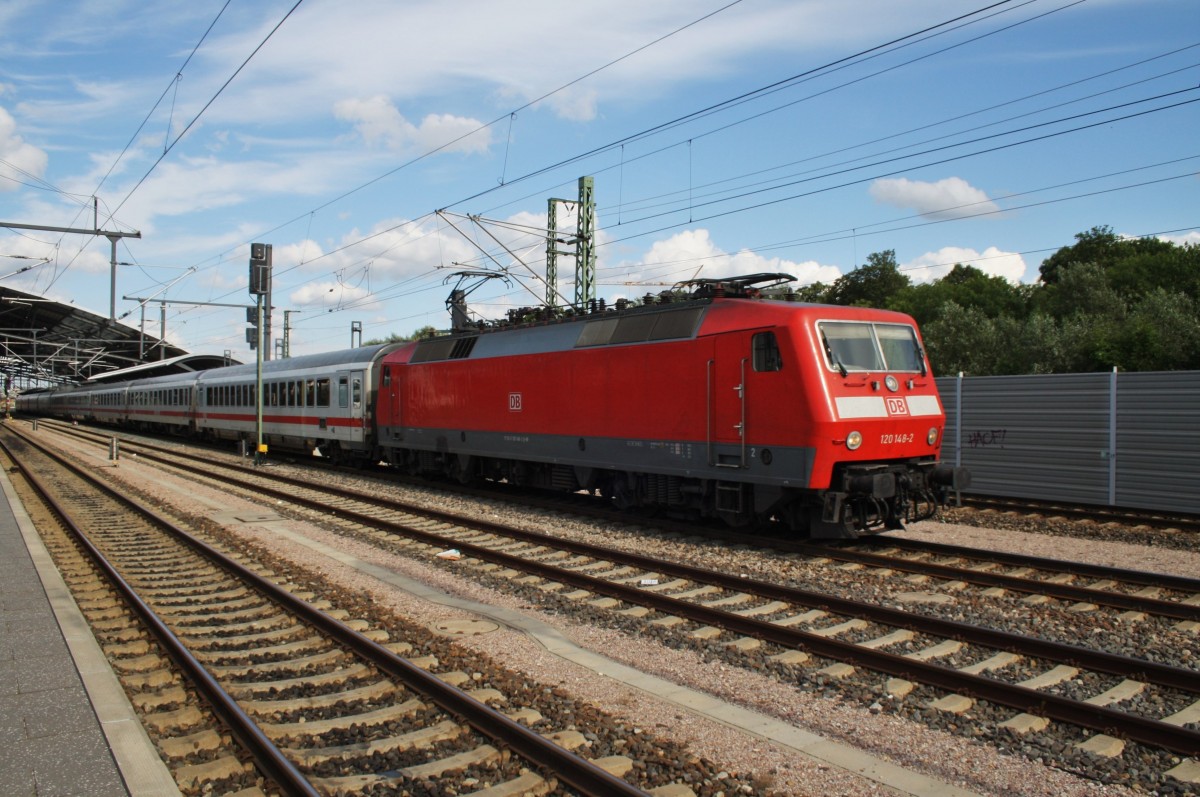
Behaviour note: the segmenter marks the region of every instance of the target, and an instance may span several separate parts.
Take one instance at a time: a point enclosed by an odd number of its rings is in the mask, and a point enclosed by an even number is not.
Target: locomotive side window
[[[782,371],[782,360],[776,336],[773,332],[756,333],[752,338],[752,362],[753,370],[757,372]]]

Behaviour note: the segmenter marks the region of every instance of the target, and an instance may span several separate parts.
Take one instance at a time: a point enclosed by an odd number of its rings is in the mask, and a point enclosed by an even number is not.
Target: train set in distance
[[[478,478],[607,496],[619,507],[659,508],[696,517],[721,519],[738,528],[780,523],[796,534],[816,538],[850,537],[891,529],[932,516],[951,492],[969,484],[968,471],[938,462],[946,417],[916,324],[910,316],[886,310],[802,303],[764,295],[794,278],[783,273],[690,281],[650,302],[528,322],[478,325],[443,336],[267,361],[262,370],[262,438],[267,447],[316,452],[336,461],[386,463],[414,474],[442,474],[465,482]],[[23,393],[17,400],[18,413],[61,417],[215,440],[254,440],[257,433],[257,366],[253,364],[123,381],[104,380]]]

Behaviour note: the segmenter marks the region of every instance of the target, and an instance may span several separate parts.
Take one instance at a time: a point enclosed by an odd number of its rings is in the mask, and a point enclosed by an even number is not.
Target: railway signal
[[[266,297],[266,307],[270,308],[272,253],[272,244],[252,243],[250,249],[249,274],[249,293],[256,297],[256,308],[247,310],[247,319],[254,325],[247,330],[247,339],[252,349],[256,351],[256,384],[254,398],[256,413],[256,436],[255,465],[260,464],[262,455],[266,453],[267,448],[263,441],[263,385],[262,378],[264,353],[263,349],[264,329],[264,297]],[[251,313],[255,314],[251,320]]]

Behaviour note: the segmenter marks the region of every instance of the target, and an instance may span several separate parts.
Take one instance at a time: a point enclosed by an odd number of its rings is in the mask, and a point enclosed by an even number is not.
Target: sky
[[[1014,282],[1035,283],[1040,261],[1097,225],[1122,234],[1200,244],[1200,4],[1194,0],[675,0],[480,1],[164,0],[0,0],[0,285],[73,305],[159,336],[191,352],[254,359],[245,338],[250,243],[269,243],[273,251],[273,338],[282,338],[286,310],[292,355],[328,351],[427,327],[449,328],[446,299],[461,278],[473,315],[491,319],[544,300],[547,207],[555,198],[559,233],[574,230],[579,177],[592,176],[596,208],[596,294],[607,301],[659,292],[682,279],[779,272],[826,285],[888,249],[914,283],[936,280],[960,262]],[[112,249],[108,236],[3,228],[3,223],[118,232],[115,297],[110,289]],[[558,293],[574,298],[574,260],[560,256]],[[504,274],[494,279],[456,276],[463,271]]]

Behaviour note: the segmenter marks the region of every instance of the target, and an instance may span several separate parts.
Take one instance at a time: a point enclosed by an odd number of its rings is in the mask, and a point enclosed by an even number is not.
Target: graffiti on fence
[[[998,447],[1004,448],[1004,441],[1007,433],[1007,429],[993,429],[991,430],[979,430],[971,431],[968,435],[967,442],[970,448]]]

